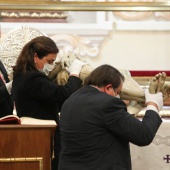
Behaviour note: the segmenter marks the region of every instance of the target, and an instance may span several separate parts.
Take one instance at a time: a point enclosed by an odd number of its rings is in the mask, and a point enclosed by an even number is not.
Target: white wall
[[[71,49],[76,51],[76,53],[95,67],[101,64],[110,64],[118,68],[122,68],[130,70],[170,70],[170,19],[159,22],[159,20],[154,20],[154,16],[151,20],[146,19],[147,21],[144,20],[136,22],[137,21],[125,21],[121,18],[113,17],[113,13],[98,12],[94,13],[87,12],[85,13],[81,12],[77,13],[71,12],[68,18],[68,23],[9,23],[1,22],[1,39],[6,36],[7,33],[14,28],[24,26],[28,26],[36,28],[45,33],[55,41],[59,47],[61,55]],[[82,23],[84,19],[85,23]]]
[[[92,64],[102,63],[106,63],[114,65],[116,67],[124,68],[130,70],[170,70],[170,31],[130,31],[132,32],[126,31],[112,31],[109,35],[109,37],[105,38],[102,44],[100,49],[100,53],[96,60],[92,60],[90,61],[94,63]]]

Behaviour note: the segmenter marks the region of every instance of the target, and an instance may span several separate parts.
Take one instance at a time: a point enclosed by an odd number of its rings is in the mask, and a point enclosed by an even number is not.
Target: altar
[[[130,143],[131,150],[132,168],[132,170],[170,170],[170,134],[168,128],[169,130],[170,124],[170,119],[163,118],[163,121],[154,139],[150,145],[149,146],[141,147],[131,144]]]

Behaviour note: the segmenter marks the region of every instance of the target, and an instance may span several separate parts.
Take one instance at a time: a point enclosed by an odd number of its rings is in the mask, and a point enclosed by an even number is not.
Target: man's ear
[[[110,89],[111,87],[112,89],[112,84],[109,84],[105,86],[104,89],[105,93],[108,93]]]

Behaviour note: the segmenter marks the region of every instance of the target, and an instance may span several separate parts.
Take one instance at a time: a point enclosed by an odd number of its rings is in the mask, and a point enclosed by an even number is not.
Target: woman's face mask
[[[54,69],[55,64],[54,63],[52,64],[45,63],[43,68],[42,71],[48,76],[50,72]]]

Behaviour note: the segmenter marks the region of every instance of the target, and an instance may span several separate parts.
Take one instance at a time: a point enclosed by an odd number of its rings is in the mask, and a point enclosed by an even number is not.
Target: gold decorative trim
[[[63,13],[59,14],[61,13],[53,12],[0,12],[0,17],[13,18],[48,18],[57,19],[55,18],[63,19],[67,17],[68,15]]]
[[[169,106],[167,106],[163,107],[163,108],[159,113],[159,115],[163,118],[169,118],[170,116],[170,110]],[[140,111],[136,116],[137,117],[143,117],[145,115],[146,109],[144,109]]]
[[[165,11],[169,12],[170,10],[170,1],[158,2],[86,2],[80,2],[75,1],[71,2],[63,1],[65,2],[57,1],[21,1],[11,0],[7,1],[1,0],[0,9],[1,10],[23,10],[42,11],[139,11],[137,12],[144,11],[161,11],[165,12]]]
[[[43,170],[43,157],[29,157],[25,158],[0,158],[0,163],[3,162],[29,162],[38,161],[39,163],[39,170]]]

